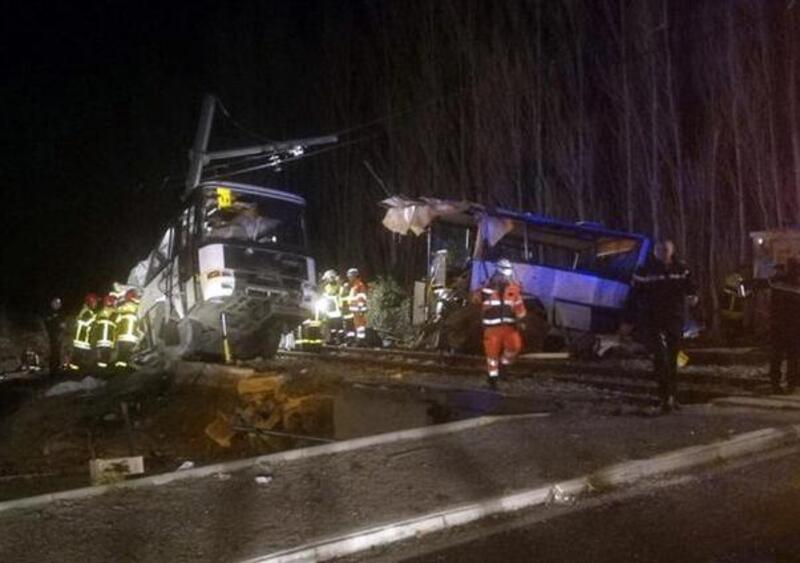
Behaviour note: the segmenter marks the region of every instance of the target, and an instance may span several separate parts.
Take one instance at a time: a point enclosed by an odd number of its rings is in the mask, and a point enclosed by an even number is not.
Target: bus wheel
[[[260,332],[260,354],[263,359],[271,359],[276,355],[280,342],[281,336],[281,332],[277,326],[271,325],[266,325]]]

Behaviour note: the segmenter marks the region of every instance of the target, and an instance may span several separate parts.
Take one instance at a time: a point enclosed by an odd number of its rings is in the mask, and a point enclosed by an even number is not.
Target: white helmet
[[[507,259],[504,258],[497,261],[496,266],[496,270],[501,274],[507,277],[511,277],[513,274],[513,267],[511,262]]]
[[[331,269],[325,271],[321,279],[326,282],[332,282],[336,280],[338,276],[337,275],[335,271]]]
[[[359,275],[359,270],[356,268],[351,268],[347,270],[347,277],[349,278],[354,277],[358,277]]]

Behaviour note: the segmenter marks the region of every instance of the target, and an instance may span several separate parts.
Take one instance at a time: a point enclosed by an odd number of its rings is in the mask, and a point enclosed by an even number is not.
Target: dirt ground
[[[196,465],[269,453],[308,444],[291,438],[231,430],[233,426],[259,426],[263,429],[325,436],[331,433],[324,398],[337,388],[342,378],[319,370],[312,374],[301,364],[287,366],[263,366],[259,372],[245,372],[252,388],[240,389],[234,382],[197,367],[171,374],[142,372],[99,378],[106,384],[96,390],[52,396],[44,394],[58,382],[45,377],[23,385],[0,384],[0,396],[6,398],[0,413],[0,500],[88,485],[88,461],[94,458],[111,458],[144,455],[147,474],[172,471],[188,460]],[[223,436],[209,429],[209,425],[221,419]],[[252,382],[263,384],[253,389]]]

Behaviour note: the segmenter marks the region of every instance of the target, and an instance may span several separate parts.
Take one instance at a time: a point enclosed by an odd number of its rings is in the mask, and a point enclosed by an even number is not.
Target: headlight
[[[316,300],[318,294],[317,294],[315,286],[313,284],[304,281],[301,285],[302,293],[302,298],[304,303],[314,303]]]

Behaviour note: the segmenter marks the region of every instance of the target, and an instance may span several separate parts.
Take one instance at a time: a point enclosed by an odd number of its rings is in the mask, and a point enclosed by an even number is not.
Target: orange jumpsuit
[[[367,286],[360,278],[356,278],[350,285],[350,289],[348,298],[349,310],[353,317],[354,336],[357,343],[363,343],[366,338],[367,314],[368,307],[367,304]]]
[[[483,341],[487,362],[488,374],[490,378],[498,378],[500,364],[507,365],[511,364],[523,347],[522,336],[516,324],[527,315],[522,296],[522,289],[520,284],[515,281],[504,282],[493,278],[478,294],[482,308]]]

